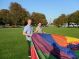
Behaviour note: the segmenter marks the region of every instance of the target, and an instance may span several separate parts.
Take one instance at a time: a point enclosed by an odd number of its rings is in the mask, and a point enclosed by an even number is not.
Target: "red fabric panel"
[[[31,49],[31,59],[39,59],[34,46],[32,46]]]

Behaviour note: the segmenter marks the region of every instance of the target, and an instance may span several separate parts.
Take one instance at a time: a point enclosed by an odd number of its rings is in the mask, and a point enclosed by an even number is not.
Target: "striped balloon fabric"
[[[36,35],[36,33],[32,35],[32,39],[31,48],[31,59],[78,59],[78,58],[75,53],[74,50],[79,50],[79,39],[70,37],[67,37],[55,34],[39,34],[37,33]]]

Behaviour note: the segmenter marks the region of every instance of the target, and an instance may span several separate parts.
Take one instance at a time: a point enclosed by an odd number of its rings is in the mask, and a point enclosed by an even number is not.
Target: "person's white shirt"
[[[32,35],[33,33],[33,27],[32,26],[27,24],[24,28],[23,32],[27,33],[26,38],[27,40],[31,41],[31,37],[28,35]]]
[[[40,33],[44,32],[43,31],[42,26],[37,26],[35,32]]]

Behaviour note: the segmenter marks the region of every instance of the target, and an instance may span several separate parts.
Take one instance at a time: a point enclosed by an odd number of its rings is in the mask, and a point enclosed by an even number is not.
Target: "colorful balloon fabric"
[[[31,50],[31,59],[56,59],[54,58],[59,59],[78,59],[77,55],[75,53],[73,50],[79,50],[79,46],[78,42],[79,44],[79,39],[74,38],[72,39],[71,37],[67,37],[55,34],[42,34],[36,33],[32,35],[32,39]]]

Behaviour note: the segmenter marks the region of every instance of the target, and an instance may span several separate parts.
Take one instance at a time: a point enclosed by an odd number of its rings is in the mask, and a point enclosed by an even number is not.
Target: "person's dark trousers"
[[[31,41],[27,40],[28,50],[28,55],[31,56]]]

